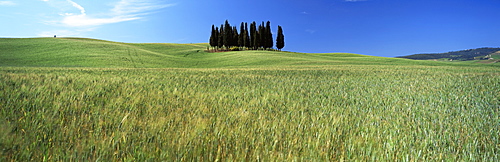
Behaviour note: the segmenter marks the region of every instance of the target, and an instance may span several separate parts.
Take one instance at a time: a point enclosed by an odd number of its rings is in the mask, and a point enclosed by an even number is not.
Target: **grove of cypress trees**
[[[250,25],[250,31],[248,28],[248,24],[244,22],[241,22],[239,32],[236,26],[231,26],[227,19],[224,24],[221,24],[220,28],[212,25],[211,35],[209,41],[210,46],[220,48],[224,47],[228,49],[232,47],[245,47],[251,49],[256,50],[260,48],[265,49],[273,48],[274,43],[273,38],[271,27],[271,22],[267,21],[265,24],[263,20],[262,23],[257,26],[257,24],[254,20]],[[277,43],[276,46],[280,49],[284,47],[284,38],[281,26],[279,26],[278,34],[280,33],[276,39]]]

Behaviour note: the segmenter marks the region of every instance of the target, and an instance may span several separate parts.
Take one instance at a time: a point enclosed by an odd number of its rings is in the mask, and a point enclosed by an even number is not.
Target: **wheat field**
[[[253,68],[177,69],[84,68],[60,68],[4,67],[0,69],[0,152],[0,161],[239,161],[499,161],[500,149],[500,69],[488,67],[372,65],[346,65],[342,66],[320,66]]]

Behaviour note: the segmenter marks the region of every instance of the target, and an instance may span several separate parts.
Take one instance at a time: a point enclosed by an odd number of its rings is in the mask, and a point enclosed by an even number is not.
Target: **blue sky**
[[[212,24],[220,25],[227,19],[233,25],[238,26],[242,22],[255,22],[271,21],[274,34],[279,24],[283,27],[285,38],[285,50],[289,51],[317,53],[346,52],[370,55],[392,57],[419,53],[442,52],[483,47],[500,47],[500,0],[494,0],[98,0],[0,0],[0,37],[43,37],[57,35],[61,37],[85,37],[132,43],[195,43],[208,42]]]

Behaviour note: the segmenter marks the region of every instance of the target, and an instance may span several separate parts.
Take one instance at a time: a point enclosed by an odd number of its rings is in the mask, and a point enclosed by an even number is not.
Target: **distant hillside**
[[[317,54],[255,50],[212,53],[204,52],[209,45],[207,43],[193,44],[149,43],[126,43],[84,38],[0,38],[0,67],[5,66],[52,67],[87,67],[110,68],[211,68],[234,67],[278,67],[301,66],[344,65],[377,65],[388,64],[393,65],[397,64],[401,65],[416,64],[437,64],[429,62],[429,63],[404,59],[379,57],[345,53],[331,53]]]
[[[48,67],[108,67],[112,68],[116,67],[135,68],[170,67],[178,67],[184,65],[186,61],[185,56],[200,53],[206,48],[207,44],[171,44],[167,43],[141,44],[124,43],[93,39],[83,38],[0,38],[0,66],[25,66]]]
[[[300,53],[258,50],[238,51],[211,53],[205,51],[209,45],[208,43],[188,44],[156,43],[124,43],[85,38],[0,38],[0,67],[17,67],[21,66],[30,67],[86,67],[109,68],[211,68],[282,67],[287,67],[298,66],[302,67],[321,66],[354,65],[447,65],[461,66],[464,65],[468,66],[473,65],[469,63],[424,61],[395,58],[379,57],[347,53]],[[498,57],[496,54],[491,57]]]
[[[485,60],[491,58],[491,54],[493,54],[500,51],[500,48],[479,48],[475,49],[471,49],[458,51],[454,51],[445,53],[437,53],[421,54],[417,54],[406,56],[401,56],[397,58],[404,58],[418,60],[422,60],[443,59],[448,59],[465,61],[470,60]]]

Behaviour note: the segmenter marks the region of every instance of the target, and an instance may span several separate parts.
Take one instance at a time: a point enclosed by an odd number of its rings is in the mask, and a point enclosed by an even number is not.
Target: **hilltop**
[[[189,44],[155,43],[125,43],[94,39],[84,38],[0,38],[0,66],[52,67],[88,67],[111,68],[215,68],[238,67],[277,67],[298,66],[373,65],[457,65],[457,63],[451,63],[408,60],[409,59],[379,57],[347,53],[301,53],[258,50],[240,51],[217,53],[210,53],[205,51],[209,45],[207,43]]]
[[[465,50],[448,52],[444,53],[435,53],[421,54],[417,54],[406,56],[401,56],[397,58],[404,58],[418,60],[458,60],[462,61],[477,60],[491,60],[496,58],[500,53],[500,48],[488,48],[487,47],[483,48],[471,49]]]

